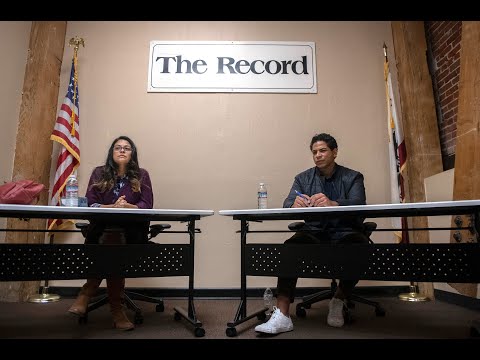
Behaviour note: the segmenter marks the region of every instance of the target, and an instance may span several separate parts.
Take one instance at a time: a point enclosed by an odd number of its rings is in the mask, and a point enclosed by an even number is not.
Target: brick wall
[[[462,21],[425,21],[425,27],[426,39],[428,48],[427,57],[431,74],[436,108],[444,170],[454,168],[456,132],[456,125],[458,109],[458,92],[460,76],[460,56]]]

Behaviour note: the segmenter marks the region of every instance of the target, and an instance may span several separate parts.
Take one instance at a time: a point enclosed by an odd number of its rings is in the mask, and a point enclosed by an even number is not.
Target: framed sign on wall
[[[255,92],[278,93],[317,93],[315,42],[266,42],[262,41],[248,42],[225,41],[151,41],[150,46],[147,92]]]

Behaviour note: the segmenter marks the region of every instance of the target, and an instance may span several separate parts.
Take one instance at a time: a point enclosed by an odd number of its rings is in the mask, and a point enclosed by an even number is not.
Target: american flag
[[[62,146],[58,157],[50,205],[55,206],[60,206],[61,197],[65,195],[65,187],[68,177],[77,169],[80,164],[80,153],[79,142],[80,138],[79,131],[79,99],[76,55],[72,60],[72,65],[68,89],[60,110],[50,139],[58,143]],[[48,224],[48,230],[55,228],[60,229],[66,226],[70,222],[59,219],[49,219]]]
[[[387,57],[385,53],[384,73],[386,90],[387,107],[388,115],[387,121],[388,125],[389,145],[390,172],[391,186],[391,203],[401,203],[405,202],[404,173],[406,166],[407,155],[403,132],[402,122],[397,113],[393,92],[391,76]],[[409,243],[407,218],[404,217],[400,218],[392,218],[393,229],[397,229],[394,233],[399,243]]]

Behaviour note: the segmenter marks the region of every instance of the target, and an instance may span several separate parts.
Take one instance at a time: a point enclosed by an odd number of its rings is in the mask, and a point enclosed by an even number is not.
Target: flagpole
[[[75,38],[71,38],[69,42],[69,46],[74,46],[74,66],[75,72],[74,72],[73,101],[74,105],[76,103],[76,99],[78,95],[76,92],[77,88],[78,77],[77,70],[77,62],[78,50],[80,45],[85,46],[84,43],[84,39],[77,36]],[[75,120],[74,122],[75,116],[75,109],[73,106],[71,117],[71,136],[75,136]]]
[[[44,283],[41,294],[34,294],[29,296],[27,301],[35,303],[46,303],[58,301],[60,300],[60,296],[57,294],[49,294],[49,282],[47,278]],[[77,69],[77,60],[78,50],[80,45],[85,46],[83,37],[82,39],[77,36],[75,38],[71,38],[69,42],[69,46],[74,46],[74,56],[73,58],[75,71],[74,76],[74,87],[73,102],[75,105],[75,100],[78,95],[76,92],[77,87],[76,85],[78,80]],[[75,126],[75,111],[74,113],[75,106],[72,110],[71,121],[72,128],[71,131],[71,135],[74,136],[76,131]],[[54,233],[50,233],[49,240],[50,245],[54,244]]]
[[[386,85],[387,107],[387,111],[389,115],[388,120],[390,124],[391,118],[389,117],[395,118],[395,112],[391,112],[390,108],[393,107],[393,98],[391,103],[390,97],[393,97],[393,94],[390,94],[389,85],[389,80],[388,78],[390,74],[387,50],[386,44],[384,42],[383,47],[383,51],[385,59],[385,79]],[[418,286],[411,280],[408,293],[402,293],[398,295],[398,298],[403,301],[410,301],[415,302],[426,301],[430,300],[425,296],[421,295],[418,291]],[[409,243],[408,238],[408,226],[406,226],[406,219],[402,217],[401,225],[402,243]],[[399,194],[398,193],[400,202],[404,202],[404,193],[402,189]],[[401,179],[401,168],[396,171]],[[401,188],[403,189],[403,183],[400,183]],[[398,130],[402,130],[402,134],[404,129],[396,129]],[[389,140],[391,135],[389,130]],[[395,144],[398,146],[401,144],[397,143]],[[391,141],[395,141],[395,139],[391,139]],[[404,157],[406,153],[405,150]],[[393,189],[392,192],[393,195]]]

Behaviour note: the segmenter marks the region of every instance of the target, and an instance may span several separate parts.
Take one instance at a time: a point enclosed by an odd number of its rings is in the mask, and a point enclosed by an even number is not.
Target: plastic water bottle
[[[66,186],[65,205],[68,206],[78,206],[78,181],[75,174],[71,174],[73,175],[70,175],[67,181]]]
[[[266,315],[270,315],[272,311],[273,301],[273,294],[272,290],[268,287],[265,291],[263,296],[264,302],[265,307],[268,307],[268,310],[266,311]]]
[[[258,209],[267,209],[267,189],[265,183],[261,183],[259,184],[258,193]]]

